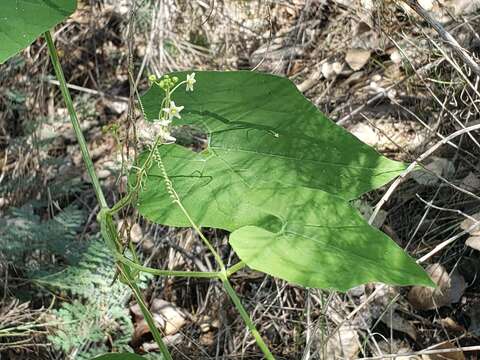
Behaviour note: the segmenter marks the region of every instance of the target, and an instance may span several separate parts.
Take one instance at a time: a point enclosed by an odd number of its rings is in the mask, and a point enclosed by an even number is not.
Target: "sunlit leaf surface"
[[[38,37],[43,33],[62,21],[74,12],[76,8],[76,0],[2,0],[0,7],[0,63],[4,62],[9,58],[28,46]]]
[[[253,72],[199,72],[194,93],[179,89],[174,95],[175,103],[185,106],[182,116],[175,124],[201,126],[209,137],[209,147],[200,153],[178,145],[163,145],[160,149],[167,171],[183,204],[199,226],[224,229],[231,232],[230,243],[241,259],[253,268],[303,286],[344,290],[362,283],[376,281],[400,285],[417,284],[431,285],[431,281],[422,269],[391,240],[383,233],[369,226],[348,201],[366,192],[386,184],[405,169],[405,164],[387,159],[326,118],[287,79]],[[145,185],[139,195],[138,208],[142,215],[156,223],[181,227],[189,226],[188,221],[168,196],[158,167],[155,163],[150,170]],[[142,99],[149,120],[157,118],[163,94],[161,89],[153,87]],[[184,73],[178,73],[180,79],[186,78]],[[145,153],[138,160],[145,161]]]

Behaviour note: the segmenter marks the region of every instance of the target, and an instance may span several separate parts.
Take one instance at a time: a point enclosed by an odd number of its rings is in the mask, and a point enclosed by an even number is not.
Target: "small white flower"
[[[162,126],[159,123],[155,128],[155,133],[156,137],[160,137],[162,143],[175,143],[176,141],[176,137],[175,139],[172,135],[171,137],[170,129],[168,127]]]
[[[193,71],[191,74],[187,74],[186,85],[186,91],[193,91],[193,85],[196,83],[195,74]]]
[[[170,105],[168,108],[164,108],[163,111],[168,115],[168,119],[170,119],[174,117],[181,118],[180,113],[184,108],[184,106],[176,106],[173,100],[172,102],[171,100]]]
[[[169,132],[165,132],[162,137],[165,142],[165,143],[169,144],[174,143],[176,142],[176,138],[172,136]]]
[[[171,122],[171,120],[167,119],[163,119],[165,120],[154,120],[154,122],[155,122],[161,126],[165,126],[166,127],[170,126]]]
[[[157,137],[160,137],[162,143],[172,143],[176,142],[176,138],[171,135],[169,126],[170,122],[166,120],[158,121],[152,123],[148,123],[144,122],[140,123],[137,127],[137,135],[140,140],[146,143],[154,143]]]

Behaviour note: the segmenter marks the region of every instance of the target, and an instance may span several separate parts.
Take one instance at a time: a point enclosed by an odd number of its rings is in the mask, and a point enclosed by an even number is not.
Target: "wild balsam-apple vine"
[[[3,3],[0,19],[0,63],[5,61],[44,33],[52,62],[100,208],[98,216],[102,235],[116,261],[120,280],[131,288],[164,358],[172,358],[135,281],[139,271],[161,276],[200,277],[220,280],[266,359],[274,359],[228,280],[230,275],[247,265],[252,268],[303,286],[344,290],[362,283],[374,281],[400,285],[418,284],[431,286],[432,282],[423,270],[390,239],[380,231],[370,226],[348,202],[364,193],[383,185],[404,171],[406,165],[385,158],[326,118],[287,79],[253,72],[219,72],[175,73],[160,77],[149,76],[151,89],[138,101],[145,118],[138,135],[146,147],[130,170],[128,195],[109,208],[93,166],[66,83],[49,29],[70,15],[76,8],[76,0],[16,0]],[[123,243],[114,220],[120,210],[133,203],[142,215],[158,224],[193,227],[216,260],[219,270],[214,272],[174,271],[149,268],[141,265],[132,246],[130,258],[123,254]],[[221,256],[202,233],[201,227],[213,227],[231,231],[229,242],[241,260],[227,269]],[[197,153],[176,143],[171,126],[193,126],[202,128],[208,137],[208,147]],[[132,354],[109,354],[101,359],[132,359],[140,357]]]
[[[158,112],[169,113],[164,107],[165,103],[179,104],[182,115],[172,119],[171,125],[201,127],[208,137],[208,147],[200,152],[175,144],[157,144],[155,157],[164,159],[160,166],[149,164],[136,205],[142,215],[156,223],[173,226],[191,226],[191,221],[184,216],[185,210],[199,227],[213,227],[230,231],[230,243],[242,261],[252,268],[303,286],[346,290],[362,283],[375,281],[401,285],[420,284],[431,285],[431,281],[422,269],[390,239],[382,232],[370,226],[348,202],[364,193],[383,185],[405,170],[405,164],[387,159],[326,118],[303,96],[289,80],[272,75],[242,71],[238,72],[197,72],[195,92],[169,91],[155,83],[140,101],[147,120],[155,127]],[[164,81],[174,78],[186,83],[193,74],[175,73],[165,76]],[[168,194],[173,188],[184,209],[172,207]],[[137,168],[149,158],[149,149],[137,159]],[[132,184],[138,180],[134,169],[129,177]]]

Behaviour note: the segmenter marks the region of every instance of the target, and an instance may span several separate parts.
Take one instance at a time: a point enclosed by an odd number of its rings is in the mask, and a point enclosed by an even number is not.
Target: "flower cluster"
[[[137,134],[139,138],[148,142],[151,143],[157,142],[167,144],[173,143],[177,140],[171,134],[172,121],[176,118],[181,119],[180,113],[184,108],[184,106],[177,106],[173,100],[171,100],[171,95],[182,85],[186,85],[186,91],[193,91],[196,81],[194,72],[186,75],[186,80],[179,82],[178,77],[166,75],[159,79],[154,75],[150,75],[148,79],[151,85],[155,84],[165,91],[165,96],[161,104],[161,109],[158,118],[153,120],[153,124],[146,126],[139,126]]]

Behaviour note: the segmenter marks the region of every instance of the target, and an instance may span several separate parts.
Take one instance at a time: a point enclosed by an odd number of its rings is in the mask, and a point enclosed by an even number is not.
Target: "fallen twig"
[[[449,32],[445,30],[443,26],[436,20],[419,4],[417,0],[402,0],[411,8],[431,26],[440,36],[445,42],[467,65],[474,72],[478,75],[480,75],[480,66],[476,62],[460,44],[456,40]]]
[[[418,157],[415,161],[411,163],[405,171],[392,183],[386,192],[382,197],[375,207],[373,212],[369,220],[369,224],[372,224],[381,208],[390,197],[394,191],[398,186],[406,177],[409,173],[415,170],[416,166],[437,150],[441,146],[447,143],[451,140],[457,137],[466,133],[480,129],[480,123],[472,126],[464,128],[453,133],[441,140]],[[466,192],[476,197],[476,195],[465,190],[462,192]]]

